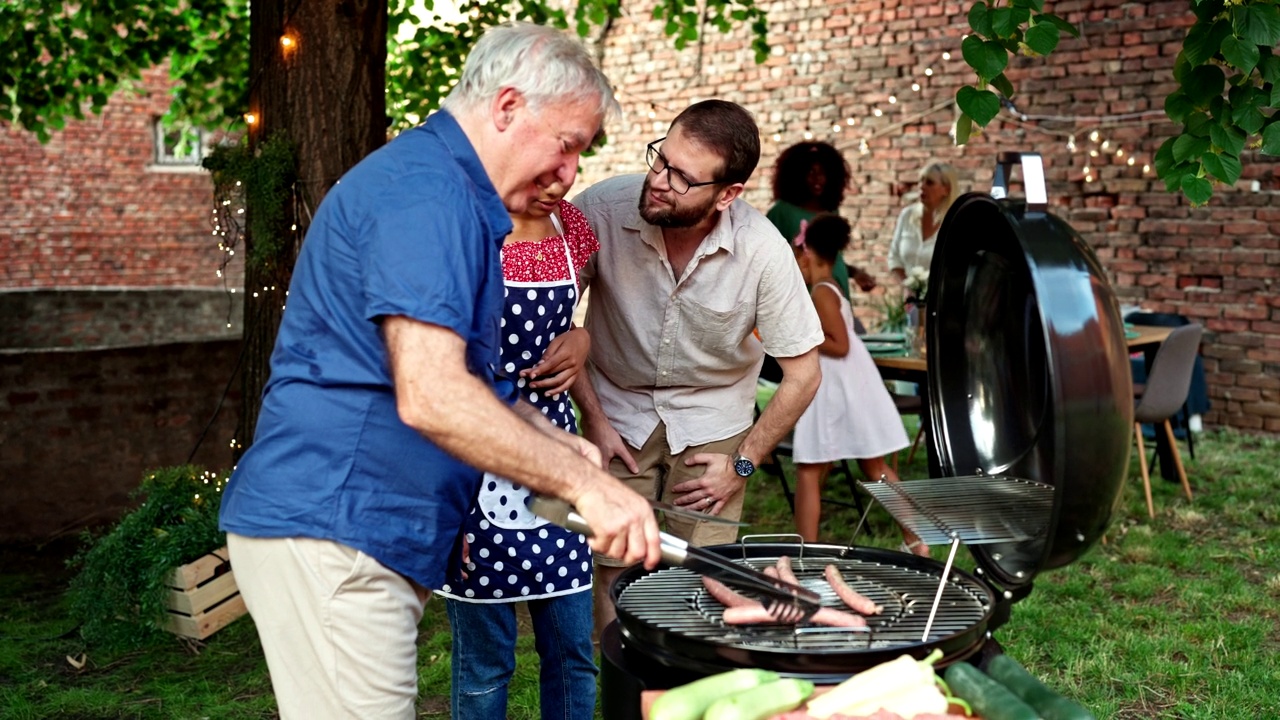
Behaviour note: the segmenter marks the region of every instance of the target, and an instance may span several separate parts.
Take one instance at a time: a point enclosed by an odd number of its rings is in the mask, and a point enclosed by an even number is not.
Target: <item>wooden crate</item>
[[[238,590],[230,564],[228,549],[224,547],[176,569],[168,577],[169,592],[165,602],[169,613],[162,627],[176,634],[197,639],[204,639],[247,612],[244,601]]]

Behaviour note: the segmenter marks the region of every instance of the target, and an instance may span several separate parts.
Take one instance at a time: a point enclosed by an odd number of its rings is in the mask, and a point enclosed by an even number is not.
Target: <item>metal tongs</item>
[[[772,577],[703,549],[689,545],[686,541],[661,531],[660,535],[662,558],[667,564],[687,569],[723,583],[761,600],[767,612],[782,624],[797,624],[811,618],[821,605],[820,596],[815,592],[791,583]],[[533,513],[562,527],[590,537],[594,534],[583,518],[562,500],[532,495],[527,505]],[[713,515],[701,519],[716,519]]]

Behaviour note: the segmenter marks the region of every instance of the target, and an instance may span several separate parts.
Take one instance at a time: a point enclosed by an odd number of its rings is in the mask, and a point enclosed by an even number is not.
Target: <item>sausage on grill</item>
[[[864,615],[881,614],[883,608],[851,588],[845,581],[836,566],[830,564],[825,567],[825,577],[841,600],[853,610]]]

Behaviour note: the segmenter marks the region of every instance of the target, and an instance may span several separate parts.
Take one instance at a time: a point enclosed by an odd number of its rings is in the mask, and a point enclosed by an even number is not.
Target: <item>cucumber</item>
[[[701,679],[672,689],[659,696],[650,709],[650,720],[700,720],[708,708],[717,700],[777,679],[777,673],[755,669],[737,669]]]
[[[972,707],[974,713],[986,720],[1038,720],[1039,714],[1030,706],[1017,697],[1013,692],[968,663],[958,662],[948,667],[944,675],[953,695],[967,701]]]
[[[702,720],[762,720],[798,708],[814,692],[814,684],[808,681],[792,678],[784,678],[723,698],[713,703],[705,712]]]
[[[988,662],[987,674],[1002,684],[1038,712],[1046,720],[1096,720],[1095,716],[1081,705],[1061,695],[1045,685],[1011,657],[1006,655],[997,655]]]

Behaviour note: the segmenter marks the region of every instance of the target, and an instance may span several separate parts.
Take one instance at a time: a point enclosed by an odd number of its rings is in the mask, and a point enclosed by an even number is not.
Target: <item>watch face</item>
[[[736,473],[741,476],[744,477],[750,476],[754,471],[755,467],[752,461],[742,456],[737,456],[734,460],[734,465]]]

